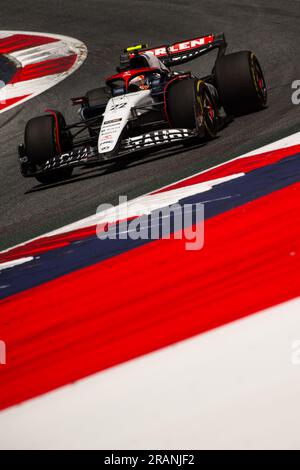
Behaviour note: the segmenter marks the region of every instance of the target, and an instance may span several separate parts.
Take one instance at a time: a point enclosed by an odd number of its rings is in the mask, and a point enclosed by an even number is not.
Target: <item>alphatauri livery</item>
[[[267,88],[261,67],[254,53],[250,51],[243,51],[227,54],[225,37],[223,33],[202,36],[168,45],[153,48],[143,45],[129,46],[120,56],[120,63],[115,74],[107,78],[104,86],[88,91],[84,96],[72,98],[73,105],[79,105],[80,121],[72,124],[67,124],[62,113],[55,110],[48,110],[45,115],[33,118],[26,124],[24,142],[19,147],[19,155],[22,175],[26,177],[34,177],[45,185],[70,178],[74,167],[99,164],[133,154],[160,149],[163,146],[180,145],[213,139],[222,128],[236,116],[256,111],[266,106],[267,100]],[[195,59],[217,48],[218,53],[212,72],[206,76],[198,78],[189,71],[172,70],[172,67]]]

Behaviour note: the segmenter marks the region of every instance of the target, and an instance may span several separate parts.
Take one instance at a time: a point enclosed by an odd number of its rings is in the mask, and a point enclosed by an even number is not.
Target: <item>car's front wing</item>
[[[19,157],[23,176],[30,177],[43,173],[47,173],[50,171],[67,167],[83,166],[91,164],[99,164],[134,153],[164,145],[171,145],[189,139],[196,137],[198,134],[196,130],[184,129],[162,129],[122,140],[119,146],[114,152],[104,153],[99,153],[97,147],[93,147],[89,145],[63,153],[54,157],[39,165],[33,166],[26,154],[26,151],[23,145],[19,145]]]

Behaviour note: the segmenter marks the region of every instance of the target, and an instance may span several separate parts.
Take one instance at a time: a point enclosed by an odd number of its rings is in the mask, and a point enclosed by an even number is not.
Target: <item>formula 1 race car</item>
[[[260,110],[267,104],[267,89],[262,70],[255,54],[250,51],[243,51],[227,54],[225,37],[223,33],[204,36],[150,49],[146,46],[141,45],[129,47],[120,55],[120,64],[116,74],[106,79],[106,86],[88,91],[84,96],[71,99],[74,105],[80,105],[80,121],[67,125],[61,112],[49,110],[47,114],[29,120],[25,129],[24,144],[19,145],[19,155],[22,175],[26,177],[34,177],[40,182],[46,184],[57,182],[70,177],[75,166],[94,165],[145,150],[150,151],[166,145],[185,143],[194,140],[208,140],[214,138],[218,132],[232,117]],[[171,67],[193,60],[217,48],[218,54],[212,72],[205,77],[197,78],[190,72],[171,71]]]

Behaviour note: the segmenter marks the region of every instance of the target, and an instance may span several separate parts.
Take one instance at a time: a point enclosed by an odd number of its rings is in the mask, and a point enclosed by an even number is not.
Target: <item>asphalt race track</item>
[[[12,110],[0,115],[0,139],[1,143],[0,168],[0,228],[1,232],[0,249],[5,248],[94,213],[100,203],[117,203],[120,194],[131,198],[158,188],[299,130],[300,126],[300,107],[291,103],[291,83],[300,78],[300,1],[216,1],[188,0],[184,2],[168,1],[66,0],[17,0],[8,3],[1,0],[1,29],[44,32],[62,34],[78,38],[88,46],[88,58],[81,68],[70,77],[45,93]],[[219,134],[218,138],[204,146],[186,150],[179,149],[161,152],[121,164],[75,171],[72,179],[65,183],[44,187],[40,186],[34,179],[25,179],[20,175],[16,149],[18,143],[22,142],[24,126],[28,119],[43,112],[46,107],[63,110],[68,120],[75,121],[77,109],[70,106],[70,97],[83,94],[89,89],[102,85],[105,77],[114,72],[120,52],[125,46],[142,41],[154,46],[212,32],[224,31],[229,45],[228,52],[247,49],[255,51],[263,67],[269,88],[269,107],[264,111],[237,119]],[[183,67],[204,75],[208,72],[213,57],[208,56]]]

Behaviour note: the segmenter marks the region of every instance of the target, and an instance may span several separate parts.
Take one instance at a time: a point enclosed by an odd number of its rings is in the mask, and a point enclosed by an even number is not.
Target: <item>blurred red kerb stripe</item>
[[[59,41],[59,39],[45,36],[32,35],[24,34],[16,34],[0,39],[0,54],[7,54],[22,50],[42,45]]]
[[[28,80],[39,78],[50,75],[58,74],[64,72],[68,70],[72,67],[75,62],[77,58],[77,54],[72,54],[72,55],[61,57],[27,65],[25,67],[18,69],[12,80],[8,83],[12,84]]]

